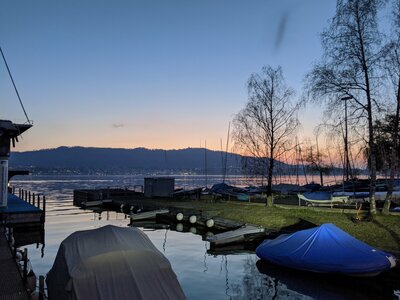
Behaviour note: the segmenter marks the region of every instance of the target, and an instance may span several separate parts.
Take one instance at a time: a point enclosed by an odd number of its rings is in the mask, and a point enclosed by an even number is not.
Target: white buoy
[[[182,221],[184,216],[183,215],[182,213],[178,213],[176,216],[176,218],[178,221]]]
[[[214,233],[210,232],[207,232],[206,235],[207,237],[211,237],[214,236]]]
[[[206,225],[209,229],[210,228],[214,226],[214,220],[212,219],[210,219],[206,221]]]
[[[197,229],[194,227],[190,227],[189,231],[194,234],[198,233],[197,232]]]
[[[197,220],[197,217],[195,215],[191,215],[193,216],[190,216],[189,221],[191,224],[195,224]]]
[[[176,230],[179,232],[182,232],[183,230],[183,224],[182,223],[178,223],[176,226]]]

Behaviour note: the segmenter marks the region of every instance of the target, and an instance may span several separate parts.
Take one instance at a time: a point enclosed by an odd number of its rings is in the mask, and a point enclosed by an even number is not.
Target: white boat
[[[323,206],[330,206],[334,204],[343,204],[348,202],[349,198],[349,196],[345,195],[334,195],[330,193],[326,192],[308,192],[310,193],[297,194],[299,199],[305,201],[310,205]]]

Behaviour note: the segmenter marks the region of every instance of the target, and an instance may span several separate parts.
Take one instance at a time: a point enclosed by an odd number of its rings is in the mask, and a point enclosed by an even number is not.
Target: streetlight
[[[345,147],[344,151],[345,167],[346,181],[349,181],[349,175],[350,167],[349,160],[348,141],[348,133],[347,114],[347,100],[349,100],[353,98],[352,96],[347,96],[341,98],[345,103],[345,142],[344,140]]]

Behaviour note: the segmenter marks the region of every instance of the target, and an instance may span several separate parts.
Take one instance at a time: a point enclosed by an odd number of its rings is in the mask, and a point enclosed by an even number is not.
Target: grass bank
[[[350,210],[344,211],[339,209],[323,208],[317,208],[290,206],[280,206],[268,207],[261,203],[224,202],[210,203],[202,201],[187,201],[181,202],[168,203],[177,207],[194,208],[208,213],[209,214],[232,220],[259,225],[269,229],[279,230],[280,228],[292,225],[298,222],[302,219],[318,225],[325,223],[332,223],[358,239],[378,248],[393,252],[398,255],[400,254],[400,216],[388,215],[390,216],[376,215],[371,222],[366,222],[354,223],[351,218],[356,216],[356,210]]]

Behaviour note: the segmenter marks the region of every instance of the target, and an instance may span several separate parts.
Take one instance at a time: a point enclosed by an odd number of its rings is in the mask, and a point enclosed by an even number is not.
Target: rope
[[[10,70],[3,52],[1,47],[0,46],[0,51],[4,62],[11,80],[18,98],[23,111],[27,120],[28,124],[31,124],[31,121],[29,119],[23,104],[16,86]]]

